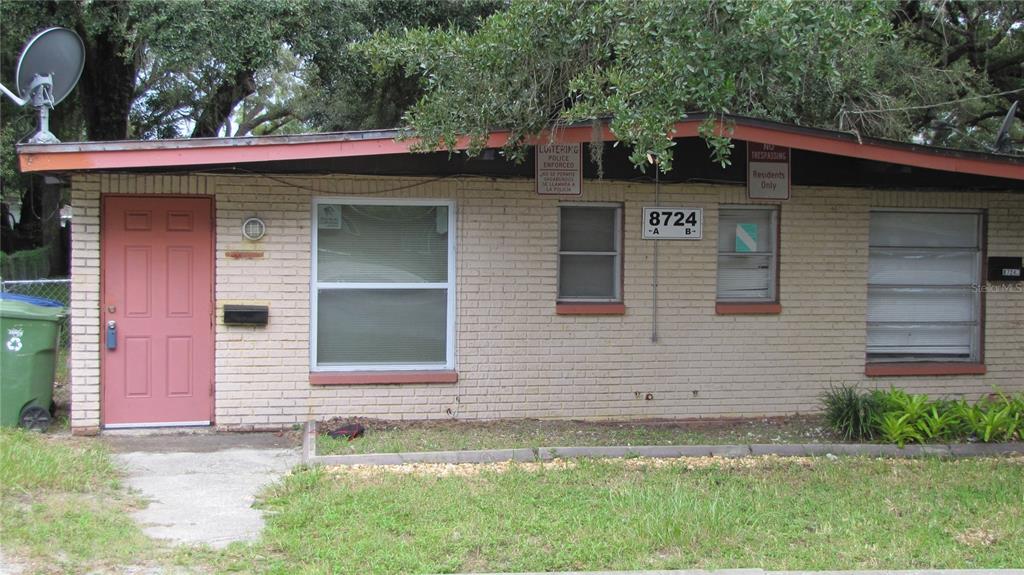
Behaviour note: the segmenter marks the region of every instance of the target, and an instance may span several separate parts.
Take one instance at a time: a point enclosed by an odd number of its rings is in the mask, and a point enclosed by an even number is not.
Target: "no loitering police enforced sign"
[[[747,142],[747,182],[748,198],[753,199],[767,199],[786,200],[790,198],[790,184],[791,152],[790,148],[778,146]]]
[[[569,143],[567,144],[536,145],[536,172],[535,176],[536,192],[540,195],[582,196],[582,143]]]

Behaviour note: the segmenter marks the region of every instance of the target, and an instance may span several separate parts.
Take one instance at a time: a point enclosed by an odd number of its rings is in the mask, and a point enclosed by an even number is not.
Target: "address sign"
[[[643,239],[669,239],[698,240],[702,239],[703,208],[657,207],[644,207],[643,212]]]

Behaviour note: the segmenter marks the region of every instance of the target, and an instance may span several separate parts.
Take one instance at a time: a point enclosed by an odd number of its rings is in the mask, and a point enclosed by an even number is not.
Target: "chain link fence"
[[[57,301],[70,308],[70,279],[38,279],[36,280],[20,280],[0,282],[0,291],[37,297]],[[66,316],[61,325],[60,336],[60,347],[65,357],[70,345],[70,333],[68,316]]]

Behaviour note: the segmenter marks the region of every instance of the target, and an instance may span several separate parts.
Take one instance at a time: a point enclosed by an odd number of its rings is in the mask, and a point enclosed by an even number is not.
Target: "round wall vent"
[[[252,217],[245,220],[242,226],[242,233],[244,238],[251,241],[258,241],[264,237],[266,230],[265,223],[260,218]]]

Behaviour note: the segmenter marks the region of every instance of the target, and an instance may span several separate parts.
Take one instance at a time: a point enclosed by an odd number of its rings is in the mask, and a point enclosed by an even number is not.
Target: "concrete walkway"
[[[149,505],[133,513],[133,517],[150,537],[168,540],[173,544],[206,544],[219,549],[232,542],[256,539],[263,528],[262,512],[252,508],[257,493],[265,486],[276,481],[300,461],[300,452],[294,440],[271,434],[107,435],[103,439],[115,453],[114,458],[127,472],[126,484],[149,501]]]

